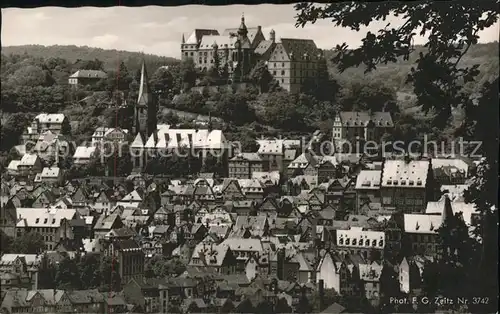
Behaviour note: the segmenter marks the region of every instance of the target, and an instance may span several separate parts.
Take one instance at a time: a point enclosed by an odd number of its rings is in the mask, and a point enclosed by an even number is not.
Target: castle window
[[[281,72],[281,75],[285,75],[285,71],[283,69]]]

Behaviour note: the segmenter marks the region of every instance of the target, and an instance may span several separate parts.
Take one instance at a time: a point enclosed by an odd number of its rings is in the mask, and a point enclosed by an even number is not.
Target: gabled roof
[[[219,35],[219,31],[212,29],[195,29],[188,38],[185,42],[185,44],[197,44],[201,42],[203,36],[215,35]]]
[[[429,168],[429,161],[421,160],[412,160],[408,162],[404,160],[386,160],[383,168],[381,187],[418,188],[423,188],[426,186]]]
[[[382,170],[363,170],[358,174],[356,182],[356,189],[380,189],[380,183],[382,174]]]
[[[319,51],[316,45],[313,40],[309,39],[299,39],[285,38],[281,38],[279,43],[277,43],[270,61],[278,61],[273,56],[277,57],[278,53],[280,54],[285,53],[287,60],[291,59],[296,60],[306,60],[306,58],[310,58],[312,60],[317,60],[318,58]]]
[[[41,123],[61,123],[65,119],[65,115],[63,114],[54,114],[40,113],[42,114],[38,114],[35,118],[35,120],[37,120]]]
[[[107,77],[107,75],[104,71],[98,70],[79,70],[70,76],[70,78],[89,78],[102,79]]]
[[[58,177],[60,172],[60,168],[56,167],[46,167],[44,168],[43,169],[41,175],[42,178],[56,178]]]
[[[422,214],[404,214],[404,231],[407,233],[417,233],[432,234],[436,234],[442,223],[442,215]]]
[[[37,155],[35,154],[25,154],[21,159],[21,160],[18,166],[34,166],[36,161],[39,159]]]
[[[78,146],[80,147],[77,147],[75,152],[73,156],[73,158],[78,159],[87,159],[91,158],[96,151],[96,147],[92,146],[88,147],[82,146]]]
[[[66,209],[52,208],[48,209],[44,208],[17,208],[16,213],[19,219],[18,220],[17,227],[37,227],[47,227],[56,228],[60,227],[61,223],[64,219],[68,221],[78,216],[75,209]]]

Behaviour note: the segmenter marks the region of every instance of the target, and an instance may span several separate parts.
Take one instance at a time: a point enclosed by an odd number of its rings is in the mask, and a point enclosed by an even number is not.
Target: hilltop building
[[[239,28],[226,29],[221,34],[215,29],[195,29],[187,39],[182,35],[181,54],[183,59],[192,58],[195,66],[206,72],[213,66],[217,66],[221,69],[227,69],[229,76],[229,81],[242,82],[259,60],[265,61],[271,73],[279,82],[281,87],[291,92],[299,92],[306,79],[313,78],[316,74],[318,61],[323,57],[313,40],[284,38],[277,41],[275,31],[271,29],[268,40],[264,37],[261,26],[248,29],[242,16]]]

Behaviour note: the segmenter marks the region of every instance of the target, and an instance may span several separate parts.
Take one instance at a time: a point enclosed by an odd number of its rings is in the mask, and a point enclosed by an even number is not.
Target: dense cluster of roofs
[[[227,174],[198,173],[188,178],[159,178],[137,173],[125,178],[83,178],[71,181],[65,180],[63,170],[56,167],[42,167],[42,154],[27,153],[3,174],[1,190],[1,231],[12,239],[35,231],[44,237],[45,249],[37,254],[14,252],[1,256],[2,306],[12,313],[43,306],[61,311],[77,308],[85,312],[99,312],[107,306],[114,306],[116,310],[140,308],[149,313],[217,309],[231,310],[251,305],[255,307],[265,301],[274,304],[282,298],[292,308],[297,307],[301,294],[332,289],[339,295],[357,296],[377,306],[380,301],[380,275],[387,266],[397,275],[402,293],[418,294],[421,288],[421,275],[426,262],[438,258],[442,251],[437,230],[449,216],[459,212],[472,231],[477,220],[474,205],[465,203],[462,197],[475,162],[454,157],[406,159],[389,158],[374,160],[360,154],[335,153],[330,156],[317,156],[312,145],[303,150],[299,141],[283,139],[258,139],[259,149],[254,153],[239,152],[224,161]],[[113,256],[118,261],[122,290],[109,297],[94,290],[77,291],[39,290],[37,284],[43,256],[56,263],[63,252],[72,256],[91,254]],[[206,141],[219,145],[225,136],[218,130],[182,130],[159,125],[157,134],[164,134],[165,144],[185,140],[189,142]],[[186,265],[186,271],[176,278],[145,278],[145,266],[157,254]],[[38,115],[30,131],[39,130],[42,141],[49,133],[60,134],[51,123],[65,121],[64,116]],[[116,140],[117,129],[97,128],[93,138],[93,145],[84,149],[98,148],[101,140],[112,133]],[[83,161],[87,155],[82,147],[75,159]]]

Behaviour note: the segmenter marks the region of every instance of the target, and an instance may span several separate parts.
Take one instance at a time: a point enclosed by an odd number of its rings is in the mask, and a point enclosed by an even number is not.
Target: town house
[[[209,270],[213,270],[221,274],[231,274],[235,273],[236,260],[232,251],[228,245],[223,244],[212,244],[208,245],[202,242],[197,245],[194,250],[190,261],[188,265],[197,267],[206,268]]]
[[[362,206],[366,204],[375,203],[380,203],[380,183],[382,174],[382,170],[362,170],[357,176],[355,189],[356,191],[356,214],[366,214],[364,215],[377,214],[375,213],[361,213],[360,211]]]
[[[410,160],[407,158],[404,160],[386,160],[383,165],[381,186],[380,191],[382,203],[386,210],[399,211],[406,213],[422,213],[425,211],[426,203],[434,200],[434,188],[432,171],[429,160]]]
[[[228,160],[229,177],[233,178],[244,179],[251,179],[254,172],[263,172],[263,161],[260,156],[256,153],[240,153]]]
[[[67,239],[74,239],[74,234],[70,222],[71,220],[79,218],[79,214],[73,209],[45,208],[17,208],[18,221],[16,227],[17,236],[20,236],[25,233],[34,232],[39,233],[43,238],[45,242],[45,250],[52,250],[60,240]]]

